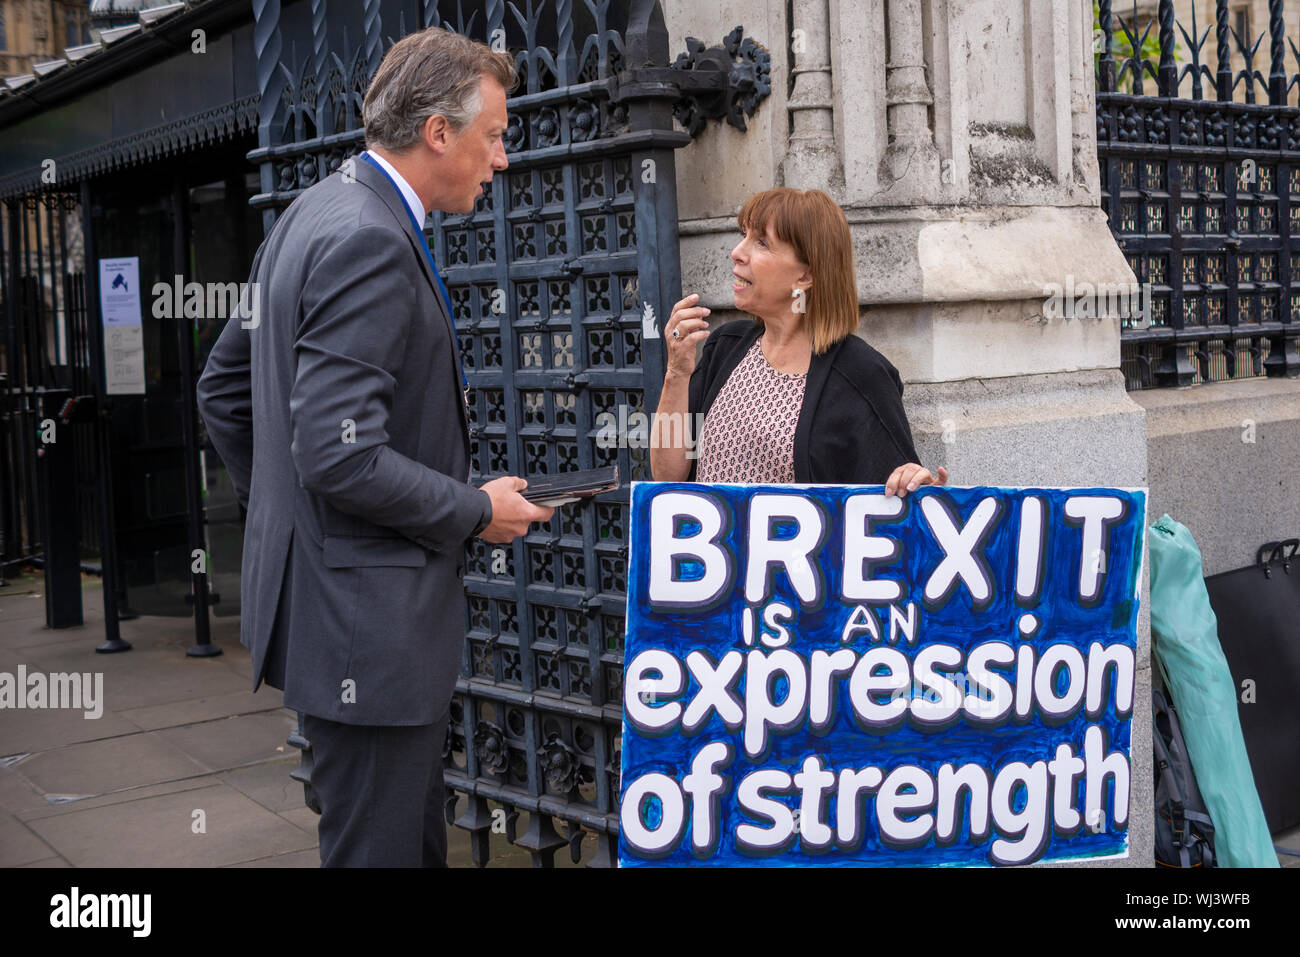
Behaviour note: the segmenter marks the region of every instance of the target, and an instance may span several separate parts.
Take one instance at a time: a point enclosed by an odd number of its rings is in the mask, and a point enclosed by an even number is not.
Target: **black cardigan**
[[[794,441],[794,470],[796,483],[821,484],[883,484],[898,466],[918,460],[901,399],[903,386],[897,371],[887,359],[856,335],[851,335],[820,355],[812,355]],[[742,319],[723,324],[709,335],[689,384],[688,405],[694,423],[696,413],[707,413],[720,390],[764,328],[757,321]],[[691,459],[689,482],[695,479],[696,459]]]

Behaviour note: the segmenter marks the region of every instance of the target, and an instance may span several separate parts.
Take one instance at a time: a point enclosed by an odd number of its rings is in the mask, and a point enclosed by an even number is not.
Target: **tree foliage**
[[[1140,42],[1140,53],[1138,59],[1149,61],[1153,68],[1158,65],[1161,54],[1157,24],[1149,19],[1150,29],[1138,23],[1133,15],[1125,16],[1117,11],[1113,18],[1112,54],[1116,64],[1115,68],[1117,80],[1125,61],[1134,56],[1134,45],[1124,27]],[[1094,74],[1100,76],[1100,62],[1104,40],[1099,18],[1099,7],[1095,0],[1093,4],[1093,33]],[[1121,92],[1132,92],[1133,80],[1133,65],[1125,75],[1122,83],[1117,82],[1117,89]],[[1175,42],[1174,53],[1175,60],[1181,59],[1177,42]]]

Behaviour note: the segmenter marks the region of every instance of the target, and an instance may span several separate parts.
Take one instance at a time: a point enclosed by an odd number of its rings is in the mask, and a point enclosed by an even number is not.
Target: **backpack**
[[[1214,851],[1214,827],[1199,791],[1175,710],[1160,691],[1153,688],[1153,735],[1155,787],[1155,858],[1158,865],[1183,868],[1216,866]]]

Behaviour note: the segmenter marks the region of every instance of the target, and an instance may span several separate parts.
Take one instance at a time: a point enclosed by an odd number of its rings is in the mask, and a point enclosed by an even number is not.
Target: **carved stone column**
[[[922,0],[889,0],[887,8],[888,57],[886,65],[886,94],[889,143],[880,164],[880,182],[885,188],[901,187],[891,198],[891,202],[904,202],[930,191],[938,180],[939,160],[929,116],[935,98],[928,82],[922,37]]]
[[[791,8],[793,25],[790,34],[793,89],[788,104],[791,131],[787,150],[781,169],[783,184],[795,188],[818,188],[826,190],[838,198],[844,182],[843,170],[835,140],[828,0],[794,0]]]

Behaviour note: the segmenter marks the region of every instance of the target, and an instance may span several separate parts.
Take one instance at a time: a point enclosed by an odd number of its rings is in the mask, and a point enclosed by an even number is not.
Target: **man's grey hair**
[[[508,92],[517,81],[514,60],[508,53],[492,51],[487,45],[439,27],[431,27],[404,37],[390,48],[370,84],[362,105],[367,147],[376,146],[395,152],[403,152],[420,141],[427,118],[438,113],[445,116],[453,131],[459,133],[475,119],[481,108],[480,80],[485,76],[495,78]]]

